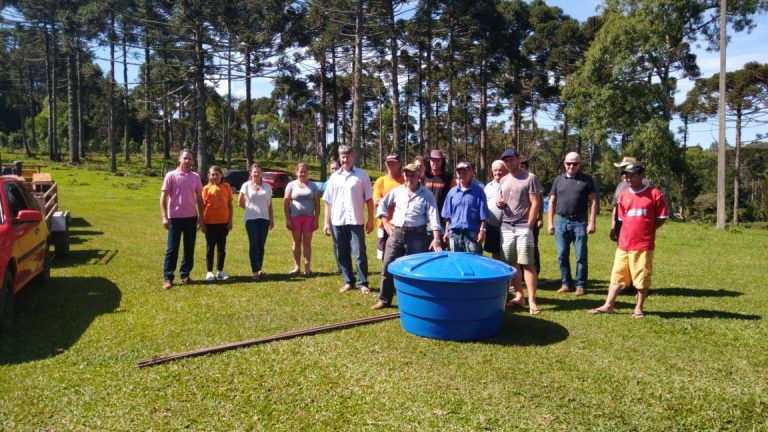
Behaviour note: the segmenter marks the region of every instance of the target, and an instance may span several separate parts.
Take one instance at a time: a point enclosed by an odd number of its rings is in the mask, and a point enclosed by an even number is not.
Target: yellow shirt
[[[400,185],[404,184],[405,178],[401,175],[397,178],[392,178],[388,175],[384,175],[376,180],[373,186],[373,191],[372,198],[375,206],[377,206],[380,200],[391,190]],[[390,209],[388,212],[388,218],[391,219],[394,209]],[[377,218],[377,226],[381,226],[381,220]]]

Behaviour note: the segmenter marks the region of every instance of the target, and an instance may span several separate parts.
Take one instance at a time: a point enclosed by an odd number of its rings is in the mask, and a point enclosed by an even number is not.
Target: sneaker
[[[216,279],[215,275],[211,272],[207,272],[205,279],[205,280],[211,282],[209,281],[213,281]]]
[[[229,277],[227,273],[223,271],[219,271],[217,274],[216,278],[220,280],[227,280]]]
[[[172,288],[173,284],[174,283],[170,280],[164,280],[163,286],[161,287],[165,290],[168,290]]]
[[[360,292],[364,294],[369,294],[371,291],[369,287],[364,285],[360,285],[359,288]]]
[[[345,284],[339,289],[339,293],[344,293],[351,290],[352,288],[353,287],[349,284]]]

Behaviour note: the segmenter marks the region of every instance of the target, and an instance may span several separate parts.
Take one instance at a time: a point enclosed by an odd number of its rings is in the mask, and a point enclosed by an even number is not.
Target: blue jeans
[[[248,236],[249,244],[249,258],[252,272],[255,273],[262,269],[266,241],[269,230],[269,220],[265,219],[250,219],[245,222],[246,231]]]
[[[355,286],[355,277],[352,267],[352,256],[354,256],[357,266],[357,278],[359,286],[368,286],[368,267],[364,231],[362,225],[332,225],[336,241],[338,256],[338,263],[345,283],[351,286]]]
[[[587,255],[588,256],[586,221],[582,220],[573,220],[557,216],[555,226],[555,236],[558,262],[561,275],[561,284],[571,287],[575,284],[572,278],[570,267],[570,244],[573,243],[576,257],[576,273],[575,286],[585,288],[588,275]]]
[[[477,241],[477,232],[466,229],[460,230],[451,230],[449,235],[450,247],[451,251],[456,252],[468,252],[482,255],[482,246]]]
[[[389,264],[396,259],[406,255],[410,255],[427,251],[424,244],[422,232],[406,232],[400,229],[395,228],[386,243],[383,259],[382,270],[381,290],[378,299],[387,305],[391,304],[395,291],[393,278],[388,269]]]
[[[183,252],[180,270],[180,274],[181,278],[188,277],[193,268],[194,260],[194,252],[197,228],[197,217],[191,217],[189,218],[170,218],[167,233],[167,245],[163,270],[165,280],[173,281],[182,237],[183,235]]]

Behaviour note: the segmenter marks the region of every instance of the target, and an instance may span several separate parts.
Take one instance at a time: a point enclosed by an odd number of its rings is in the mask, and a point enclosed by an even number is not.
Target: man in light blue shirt
[[[403,168],[406,183],[393,189],[379,202],[377,216],[382,221],[382,226],[389,235],[384,252],[382,272],[382,284],[378,301],[370,308],[375,310],[390,306],[395,292],[392,276],[388,271],[389,264],[399,257],[424,252],[426,247],[424,239],[424,233],[428,228],[432,231],[433,239],[429,248],[435,251],[442,251],[440,237],[440,225],[435,197],[431,192],[420,184],[420,175],[419,168],[414,164],[409,164]],[[389,208],[395,208],[390,222],[388,216]]]
[[[485,237],[486,222],[489,217],[489,212],[483,187],[473,181],[474,173],[472,165],[467,162],[459,162],[456,166],[457,185],[449,191],[444,202],[441,215],[446,222],[445,229],[445,240],[449,240],[451,250],[455,252],[469,252],[482,255],[482,243]]]
[[[368,174],[360,168],[354,166],[354,155],[352,149],[346,146],[339,146],[339,152],[341,168],[331,175],[326,189],[323,196],[325,203],[325,216],[324,233],[331,236],[331,229],[336,240],[338,259],[338,263],[344,279],[344,284],[338,291],[342,293],[351,290],[355,285],[355,277],[352,266],[352,256],[354,256],[357,264],[357,282],[359,290],[366,294],[371,292],[368,286],[368,267],[365,242],[365,234],[373,231],[373,218],[374,208],[372,198],[372,186]],[[364,219],[364,207],[367,207],[368,214],[367,223]],[[365,222],[365,232],[362,230]]]

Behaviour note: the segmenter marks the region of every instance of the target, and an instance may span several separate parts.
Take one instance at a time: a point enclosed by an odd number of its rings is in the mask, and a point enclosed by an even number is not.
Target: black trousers
[[[229,231],[227,228],[227,224],[207,224],[205,236],[206,240],[206,263],[208,272],[213,272],[213,267],[214,251],[217,250],[217,271],[222,271],[224,267],[224,263],[226,254],[226,239]]]

